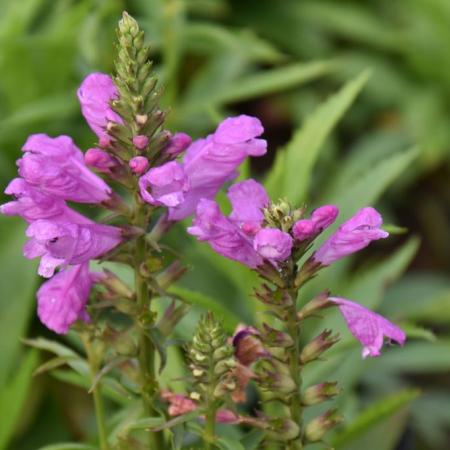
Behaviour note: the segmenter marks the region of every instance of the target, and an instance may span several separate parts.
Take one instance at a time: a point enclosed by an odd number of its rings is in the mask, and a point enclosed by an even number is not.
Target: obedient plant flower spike
[[[141,165],[142,159],[136,160],[131,158],[148,156],[148,161],[152,164],[152,141],[156,136],[165,116],[158,108],[159,93],[156,88],[156,79],[151,76],[151,64],[148,60],[149,50],[144,44],[144,36],[136,21],[125,12],[117,29],[118,41],[118,56],[115,64],[116,74],[114,80],[120,96],[111,103],[113,109],[120,114],[123,120],[123,125],[114,124],[109,129],[109,134],[118,145],[124,149],[124,154],[133,161],[132,168]],[[154,326],[154,314],[151,310],[151,293],[148,283],[149,272],[143,270],[152,250],[143,234],[135,239],[133,255],[133,265],[135,277],[136,300],[139,311],[137,318],[139,333],[139,353],[138,358],[141,374],[141,387],[145,413],[149,418],[159,415],[154,405],[160,392],[156,378],[155,367],[156,348],[147,330]],[[152,208],[142,202],[138,192],[137,177],[134,192],[134,212],[131,225],[146,230]],[[151,449],[160,450],[165,448],[163,433],[159,432],[148,432],[148,444]],[[143,152],[143,137],[147,137],[149,141],[146,152]]]
[[[233,355],[234,351],[232,346],[227,343],[227,338],[222,324],[214,318],[213,313],[207,313],[200,321],[192,341],[188,348],[188,355],[190,362],[190,369],[195,380],[194,385],[195,390],[191,395],[191,399],[195,400],[204,413],[206,421],[203,434],[204,446],[206,450],[214,448],[215,434],[215,425],[218,412],[237,385],[234,379],[233,370],[236,364]]]

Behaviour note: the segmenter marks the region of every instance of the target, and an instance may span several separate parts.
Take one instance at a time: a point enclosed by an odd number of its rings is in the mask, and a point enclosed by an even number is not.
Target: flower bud
[[[331,336],[332,330],[325,330],[305,346],[300,356],[300,360],[301,364],[305,364],[309,362],[313,361],[317,359],[328,349],[340,340],[337,334],[335,336]]]
[[[305,436],[308,442],[316,442],[321,440],[325,433],[337,425],[342,422],[343,418],[338,414],[336,409],[331,409],[314,419],[308,423],[305,429]]]
[[[141,175],[146,172],[147,168],[148,170],[149,164],[148,159],[143,156],[137,156],[132,158],[129,162],[129,166],[133,173],[137,175]]]
[[[100,172],[105,173],[109,173],[110,169],[119,165],[119,162],[105,151],[97,148],[90,148],[85,152],[84,158],[86,165],[95,169]]]
[[[231,369],[232,369],[236,366],[236,362],[231,358],[227,358],[229,359],[223,359],[221,360],[215,365],[214,370],[214,374],[217,375],[221,375],[227,372]]]
[[[281,363],[276,363],[273,361],[265,360],[261,360],[256,366],[254,370],[257,378],[258,384],[262,389],[279,394],[289,394],[293,392],[297,389],[297,385],[288,372],[281,367]]]
[[[266,435],[268,439],[272,440],[285,442],[294,440],[299,436],[300,432],[300,427],[293,421],[289,419],[283,418],[280,418],[269,421],[269,426],[266,430]]]
[[[147,136],[143,135],[135,135],[132,140],[135,147],[139,150],[144,150],[147,146],[149,142],[149,138]]]
[[[236,359],[243,365],[248,366],[258,359],[262,357],[268,356],[268,352],[265,349],[259,337],[259,334],[257,330],[251,327],[244,327],[235,333],[232,342],[234,347]]]
[[[101,279],[100,283],[104,285],[110,293],[114,294],[115,296],[124,298],[129,299],[133,299],[133,292],[126,283],[125,283],[112,272],[107,269],[104,269],[104,275]]]
[[[143,126],[147,123],[148,119],[148,115],[144,114],[137,114],[135,118],[137,124],[141,126]]]
[[[165,311],[163,315],[159,321],[157,327],[164,336],[168,336],[172,332],[175,327],[188,312],[190,308],[188,304],[182,303],[176,308],[176,302],[172,301],[168,308]]]
[[[298,320],[302,320],[308,317],[314,316],[319,311],[330,307],[337,306],[333,302],[329,300],[330,293],[328,289],[315,297],[309,302],[307,303],[298,311],[297,316]]]
[[[305,406],[311,406],[325,401],[330,399],[334,397],[340,393],[340,388],[337,386],[337,382],[325,382],[318,384],[314,385],[307,388],[303,394],[302,399],[302,404]]]
[[[292,339],[288,334],[281,331],[275,329],[264,323],[263,326],[263,331],[261,337],[261,339],[267,347],[277,347],[286,348],[291,347],[294,343]]]
[[[192,138],[188,135],[182,132],[178,132],[173,135],[170,140],[168,146],[164,149],[164,153],[173,157],[177,156],[189,147],[192,142]]]
[[[185,274],[188,269],[182,265],[180,261],[177,260],[172,263],[162,272],[155,278],[158,284],[162,289],[166,289],[172,285],[172,284],[178,280]]]

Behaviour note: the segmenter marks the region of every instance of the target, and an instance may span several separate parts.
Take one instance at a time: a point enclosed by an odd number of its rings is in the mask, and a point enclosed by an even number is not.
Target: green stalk
[[[290,375],[295,382],[297,387],[290,399],[289,406],[291,418],[301,429],[302,425],[302,415],[301,396],[300,392],[301,382],[300,347],[300,335],[299,324],[297,320],[297,310],[296,305],[297,293],[297,289],[291,289],[290,294],[293,304],[289,311],[286,326],[288,332],[294,343],[294,345],[289,349],[290,371]],[[298,438],[291,442],[289,448],[293,450],[303,450],[302,438],[301,433]]]
[[[109,445],[108,443],[103,402],[100,390],[100,382],[94,386],[92,390],[94,402],[95,413],[100,447],[101,450],[109,450]],[[93,383],[98,372],[99,368],[99,361],[93,350],[89,336],[86,333],[81,334],[81,338],[84,344],[90,369],[91,381]]]
[[[205,445],[205,450],[209,450],[213,449],[213,443],[215,439],[215,424],[216,420],[217,408],[216,401],[212,399],[214,394],[214,390],[216,383],[212,381],[215,379],[214,368],[214,362],[211,356],[209,366],[209,380],[211,381],[208,388],[207,401],[208,402],[205,417],[205,425],[204,429],[203,438]]]
[[[155,347],[152,341],[146,332],[146,326],[151,325],[153,320],[151,308],[151,298],[146,279],[141,275],[141,267],[148,256],[145,235],[136,239],[134,259],[134,266],[136,297],[141,316],[140,320],[139,339],[139,354],[138,359],[141,373],[142,383],[142,395],[145,414],[149,417],[155,417],[159,415],[158,411],[154,408],[154,400],[158,390],[158,384],[156,379],[155,362]],[[149,431],[149,450],[164,450],[164,437],[162,431],[156,432]],[[147,217],[146,213],[137,195],[136,200],[136,206],[135,225],[145,228]]]

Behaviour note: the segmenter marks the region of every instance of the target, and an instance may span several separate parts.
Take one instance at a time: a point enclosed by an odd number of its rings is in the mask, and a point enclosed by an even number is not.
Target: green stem
[[[288,332],[294,343],[294,345],[289,349],[290,372],[292,378],[295,382],[297,386],[296,390],[291,397],[289,406],[291,418],[301,429],[302,425],[302,410],[300,389],[302,381],[301,376],[300,353],[300,333],[299,324],[297,318],[297,308],[296,306],[297,292],[296,288],[289,291],[293,304],[289,311],[286,325]],[[301,432],[299,437],[290,443],[290,449],[295,450],[302,450],[303,448]]]
[[[102,450],[109,450],[109,445],[108,443],[103,402],[100,390],[100,383],[99,381],[92,390],[94,402],[95,413],[98,432],[100,448]],[[96,356],[91,344],[90,337],[86,334],[82,334],[81,337],[85,347],[89,365],[90,366],[91,382],[93,383],[99,369],[99,363],[97,356]]]
[[[206,414],[206,418],[203,436],[205,446],[205,450],[210,450],[214,448],[213,443],[215,439],[215,422],[216,418],[217,408],[213,407],[210,407]]]
[[[160,415],[154,406],[154,401],[158,391],[158,386],[155,374],[155,347],[146,330],[147,327],[152,325],[153,319],[151,308],[151,298],[146,279],[141,275],[141,267],[148,256],[145,235],[136,239],[134,263],[135,281],[136,297],[140,312],[139,349],[139,354],[138,359],[141,373],[142,383],[142,395],[145,413],[149,417],[154,417]],[[164,437],[162,431],[156,432],[149,431],[149,450],[164,450]],[[145,228],[147,217],[144,207],[141,205],[140,200],[136,197],[136,208],[135,225]]]

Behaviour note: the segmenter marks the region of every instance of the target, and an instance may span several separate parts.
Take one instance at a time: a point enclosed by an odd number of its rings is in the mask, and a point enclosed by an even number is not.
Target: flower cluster
[[[217,252],[226,257],[237,261],[265,275],[264,265],[268,264],[277,267],[280,272],[292,256],[297,261],[305,248],[326,229],[336,221],[339,211],[335,205],[322,206],[313,211],[309,218],[304,218],[302,209],[291,211],[288,205],[283,202],[278,205],[271,204],[264,187],[255,181],[250,179],[232,185],[228,191],[228,197],[232,206],[232,213],[227,217],[222,214],[217,203],[213,200],[203,199],[198,203],[193,224],[187,231],[201,241],[205,241]],[[368,246],[372,241],[388,237],[388,233],[380,228],[382,224],[382,217],[373,207],[364,207],[352,217],[343,223],[312,255],[299,274],[300,283],[304,281],[304,272],[306,271],[306,279],[314,275],[317,270]],[[377,356],[383,343],[384,335],[403,345],[406,336],[400,329],[376,314],[350,301],[334,298],[334,303],[338,306],[346,321],[351,332],[364,345],[363,356]]]
[[[89,320],[85,308],[91,287],[97,276],[89,272],[89,261],[101,257],[122,242],[122,231],[118,227],[96,223],[68,206],[67,201],[82,203],[96,204],[110,200],[112,193],[112,189],[86,166],[83,155],[69,136],[62,136],[53,138],[43,134],[37,134],[29,137],[23,147],[24,156],[17,161],[20,178],[13,179],[4,191],[16,199],[1,206],[1,212],[6,215],[18,215],[29,223],[26,234],[29,239],[23,249],[24,256],[30,259],[40,257],[38,273],[45,278],[53,277],[42,286],[38,293],[38,314],[42,322],[49,328],[58,333],[66,333],[71,325],[78,319]],[[55,269],[61,266],[62,270],[54,276]],[[91,125],[89,114],[85,117]]]

